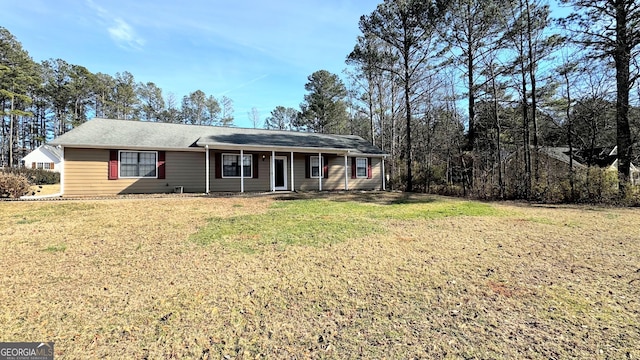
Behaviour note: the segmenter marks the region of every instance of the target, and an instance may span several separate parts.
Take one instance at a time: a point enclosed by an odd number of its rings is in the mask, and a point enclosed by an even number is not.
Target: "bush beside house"
[[[28,179],[24,175],[20,174],[15,174],[10,172],[0,171],[0,198],[18,198],[22,196],[26,195],[30,192],[31,185]]]

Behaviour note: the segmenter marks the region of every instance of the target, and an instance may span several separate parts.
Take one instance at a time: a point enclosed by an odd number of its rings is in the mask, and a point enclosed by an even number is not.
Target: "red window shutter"
[[[53,170],[54,168],[54,164],[52,161],[50,164],[50,169]]]
[[[215,153],[214,160],[215,174],[215,178],[222,178],[222,157],[221,153]]]
[[[311,156],[307,155],[305,157],[305,178],[310,178],[310,157]]]
[[[108,165],[108,180],[113,180],[118,179],[118,151],[116,150],[110,150],[109,160]]]
[[[367,158],[367,178],[370,179],[372,178],[372,160],[371,158]]]
[[[259,165],[258,160],[259,157],[258,154],[253,154],[252,162],[253,166],[253,178],[258,178],[258,169]]]
[[[166,172],[165,159],[166,155],[165,151],[158,151],[158,159],[157,163],[158,173],[158,179],[165,179],[166,177]]]
[[[326,156],[322,156],[322,162],[324,166],[323,167],[323,172],[324,178],[328,178],[329,168]]]
[[[357,158],[353,157],[351,159],[351,178],[353,179],[357,178],[357,166],[356,159]]]
[[[36,165],[37,167],[36,163],[37,162],[32,162],[32,169],[36,169]]]

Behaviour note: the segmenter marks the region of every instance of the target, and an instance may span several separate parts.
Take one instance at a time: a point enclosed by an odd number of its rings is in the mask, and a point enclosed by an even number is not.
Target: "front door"
[[[287,158],[284,156],[276,156],[274,159],[274,166],[275,190],[287,190]]]

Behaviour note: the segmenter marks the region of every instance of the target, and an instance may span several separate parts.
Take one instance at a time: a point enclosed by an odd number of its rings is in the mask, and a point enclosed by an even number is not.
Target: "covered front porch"
[[[274,148],[268,149],[248,146],[238,147],[215,147],[205,144],[205,193],[224,191],[243,192],[264,191],[325,191],[348,190],[386,190],[384,154],[367,154],[341,149],[290,149]]]

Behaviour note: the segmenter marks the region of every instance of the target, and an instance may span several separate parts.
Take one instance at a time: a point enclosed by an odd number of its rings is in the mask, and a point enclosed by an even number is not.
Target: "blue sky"
[[[184,95],[199,89],[219,99],[225,95],[234,101],[235,126],[252,127],[247,113],[256,106],[262,122],[277,105],[298,108],[305,93],[304,86],[310,73],[322,69],[339,74],[346,68],[344,60],[355,44],[359,34],[358,21],[361,15],[371,13],[382,0],[281,0],[269,1],[247,0],[183,0],[179,1],[115,0],[19,0],[4,4],[0,24],[16,36],[35,61],[60,58],[70,63],[84,66],[94,73],[100,72],[113,75],[117,72],[130,71],[138,82],[153,82],[162,88],[165,96],[171,91],[179,102]]]

